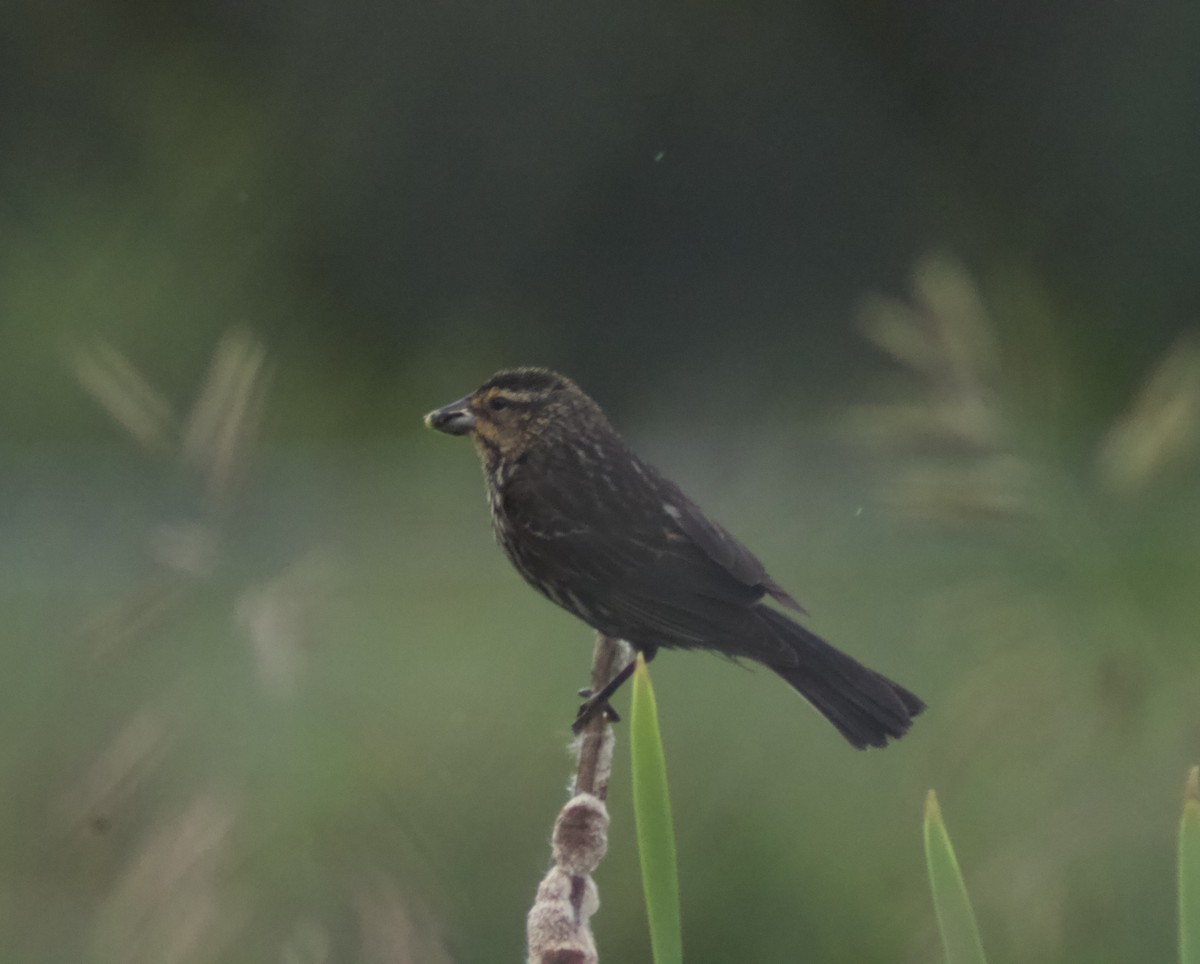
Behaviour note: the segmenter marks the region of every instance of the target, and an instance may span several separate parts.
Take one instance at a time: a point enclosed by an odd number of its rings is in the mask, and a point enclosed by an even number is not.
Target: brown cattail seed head
[[[572,876],[554,866],[539,885],[536,899],[527,919],[527,932],[530,964],[596,964],[598,959],[588,920],[599,907],[598,893],[590,878]]]
[[[607,831],[610,819],[604,803],[592,794],[581,793],[570,800],[563,808],[556,821],[553,836],[553,855],[556,866],[568,874],[576,876],[590,875],[604,857],[607,847]]]

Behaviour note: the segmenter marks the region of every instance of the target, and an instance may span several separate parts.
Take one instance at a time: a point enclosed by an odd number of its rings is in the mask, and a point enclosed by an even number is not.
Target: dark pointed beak
[[[425,426],[452,435],[463,435],[468,433],[475,427],[475,417],[469,407],[470,395],[433,411],[427,414],[424,418]]]

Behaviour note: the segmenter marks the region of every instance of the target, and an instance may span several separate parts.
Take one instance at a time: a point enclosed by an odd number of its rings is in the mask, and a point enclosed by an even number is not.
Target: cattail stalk
[[[556,818],[552,840],[553,865],[539,885],[535,901],[527,917],[528,964],[598,964],[599,960],[589,922],[599,906],[598,892],[591,876],[606,852],[609,818],[605,803],[612,764],[614,741],[612,726],[605,712],[594,713],[573,745],[579,756],[571,797]],[[628,663],[628,647],[621,641],[598,633],[594,651],[591,685],[596,693]]]

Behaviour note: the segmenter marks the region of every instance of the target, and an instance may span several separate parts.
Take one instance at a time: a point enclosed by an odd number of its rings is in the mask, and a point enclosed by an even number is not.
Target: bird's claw
[[[575,720],[572,725],[572,730],[577,736],[597,713],[602,713],[609,723],[616,723],[620,721],[620,717],[606,700],[602,701],[592,698],[587,700],[580,706]]]

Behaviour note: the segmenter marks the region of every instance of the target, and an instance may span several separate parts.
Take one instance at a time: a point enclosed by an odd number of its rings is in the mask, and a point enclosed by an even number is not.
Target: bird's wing
[[[662,478],[661,486],[672,495],[666,504],[679,529],[695,546],[733,578],[744,585],[759,587],[782,604],[799,612],[806,612],[801,605],[769,575],[761,561],[745,546],[721,526],[711,520],[671,482]]]
[[[711,645],[715,626],[726,625],[769,592],[795,602],[774,583],[751,553],[722,529],[707,520],[679,490],[655,475],[629,491],[612,491],[586,484],[574,487],[540,484],[535,479],[512,487],[505,501],[508,523],[522,532],[513,547],[520,568],[529,573],[551,574],[566,606],[594,625],[608,624],[618,636],[652,638],[666,646]]]

